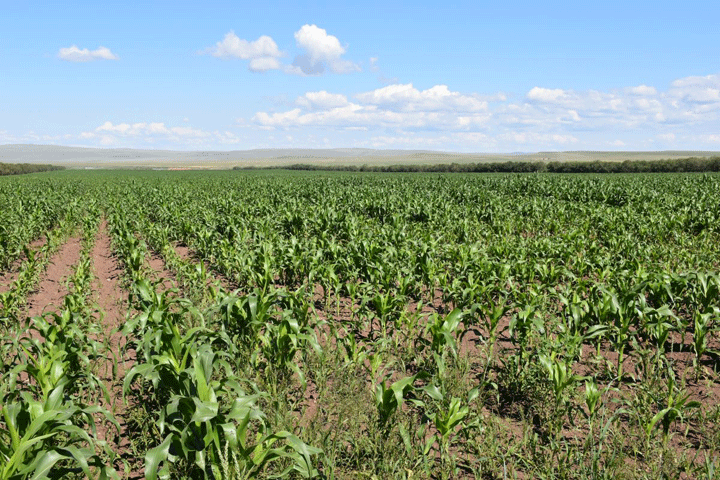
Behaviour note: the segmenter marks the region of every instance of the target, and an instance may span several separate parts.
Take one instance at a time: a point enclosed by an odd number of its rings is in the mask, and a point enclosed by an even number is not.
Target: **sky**
[[[583,150],[720,150],[720,1],[491,2],[346,2],[116,1],[0,1],[0,144],[24,143],[95,147],[188,150],[239,150],[259,148],[365,148],[435,150],[490,153]]]

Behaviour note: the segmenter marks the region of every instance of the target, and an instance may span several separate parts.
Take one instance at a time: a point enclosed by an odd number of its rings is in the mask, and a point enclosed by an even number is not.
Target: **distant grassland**
[[[201,156],[193,158],[178,158],[156,161],[151,164],[143,165],[139,162],[121,163],[117,167],[134,167],[143,166],[159,168],[213,169],[244,168],[280,168],[298,165],[308,165],[321,168],[352,167],[360,167],[364,165],[371,167],[419,165],[495,163],[512,162],[591,162],[595,161],[610,162],[673,160],[689,158],[708,158],[720,156],[720,152],[680,151],[676,152],[545,152],[522,154],[458,154],[438,152],[429,152],[389,155],[339,156],[283,155],[274,157],[256,158],[241,156],[242,152],[224,157],[213,155]]]
[[[589,162],[596,161],[609,162],[671,160],[686,158],[708,158],[720,156],[720,152],[706,151],[670,151],[628,152],[586,151],[484,154],[475,154],[410,150],[340,149],[271,149],[236,151],[180,151],[88,148],[39,145],[1,145],[0,150],[0,162],[9,163],[51,164],[64,166],[68,168],[99,168],[214,169],[287,167],[299,164],[321,167],[399,166],[408,165],[464,164],[518,162]]]

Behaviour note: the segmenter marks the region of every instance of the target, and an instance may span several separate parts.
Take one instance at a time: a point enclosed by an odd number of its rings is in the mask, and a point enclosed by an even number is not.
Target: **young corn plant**
[[[418,402],[418,404],[428,410],[432,410],[432,413],[424,413],[437,432],[426,439],[423,451],[424,455],[428,456],[436,443],[440,457],[442,476],[447,477],[449,471],[450,479],[460,474],[457,464],[457,457],[450,452],[454,439],[458,436],[468,434],[476,425],[476,419],[466,424],[470,411],[469,405],[479,396],[479,391],[476,387],[469,391],[466,401],[447,395],[443,388],[431,384],[421,389],[433,401],[429,404]]]
[[[694,369],[696,373],[696,378],[700,373],[701,359],[704,354],[720,355],[720,353],[709,349],[708,340],[710,335],[718,329],[714,325],[715,320],[719,315],[711,313],[701,313],[697,310],[693,315],[694,330],[693,331],[693,348],[695,355],[693,362]]]
[[[550,434],[557,438],[560,433],[566,418],[572,413],[573,405],[569,397],[568,392],[578,383],[587,378],[572,374],[571,366],[568,360],[564,358],[558,358],[554,351],[549,356],[545,355],[539,355],[539,361],[544,368],[548,376],[552,390],[555,403],[552,417],[553,419],[550,423]],[[596,407],[597,399],[590,396],[591,404],[594,408]]]
[[[637,317],[634,310],[635,300],[635,295],[631,292],[624,296],[620,297],[613,291],[601,288],[599,291],[599,296],[595,298],[591,306],[593,314],[600,325],[608,325],[610,328],[610,338],[613,348],[618,354],[616,369],[616,376],[621,382],[623,379],[623,364],[625,357],[625,352],[628,345],[635,334],[631,328],[637,324]]]
[[[97,440],[93,415],[98,413],[109,414],[98,407],[81,407],[66,399],[64,388],[68,381],[67,378],[59,381],[49,393],[38,398],[26,392],[22,392],[11,400],[5,398],[0,410],[3,420],[0,424],[0,480],[59,478],[74,471],[81,471],[87,478],[100,480],[120,478],[114,469],[104,464],[101,458],[96,452],[96,447],[102,443]],[[82,427],[86,425],[90,426],[90,434]]]
[[[678,387],[674,374],[671,370],[668,374],[666,400],[666,406],[655,414],[651,420],[645,426],[645,432],[649,441],[654,430],[659,423],[662,427],[663,437],[663,445],[667,446],[671,426],[676,420],[684,421],[687,415],[701,406],[700,402],[694,400],[690,400],[690,395],[683,389]]]
[[[512,316],[509,326],[509,332],[514,344],[518,349],[516,357],[516,374],[520,374],[525,367],[527,360],[525,356],[525,351],[531,334],[535,331],[540,333],[544,332],[544,324],[535,305],[529,304]]]
[[[285,472],[295,472],[306,478],[314,478],[318,473],[313,464],[312,457],[322,451],[308,446],[293,435],[285,431],[269,433],[264,414],[256,405],[257,395],[248,395],[243,391],[237,378],[233,375],[230,365],[207,345],[200,345],[192,356],[192,364],[184,370],[177,389],[173,389],[168,403],[161,412],[158,424],[161,434],[166,435],[162,443],[147,452],[145,474],[147,479],[168,478],[170,473],[169,464],[182,460],[196,466],[206,480],[221,475],[220,467],[230,451],[236,465],[234,472],[241,478],[254,478],[272,462],[281,459],[290,459],[291,463]],[[214,380],[217,371],[222,368],[227,372],[222,380]],[[249,435],[251,426],[257,434]],[[279,442],[285,445],[274,446]]]
[[[374,392],[374,396],[378,415],[378,420],[380,427],[384,432],[388,432],[393,426],[388,422],[392,417],[415,390],[414,384],[416,380],[417,376],[403,377],[389,385],[387,383],[387,378],[376,385]]]

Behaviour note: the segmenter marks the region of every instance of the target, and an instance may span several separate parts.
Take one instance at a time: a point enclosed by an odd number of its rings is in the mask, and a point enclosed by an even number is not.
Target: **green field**
[[[401,174],[275,171],[240,172],[65,171],[0,178],[0,480],[55,477],[415,479],[484,478],[720,478],[720,174],[579,175],[527,174]]]

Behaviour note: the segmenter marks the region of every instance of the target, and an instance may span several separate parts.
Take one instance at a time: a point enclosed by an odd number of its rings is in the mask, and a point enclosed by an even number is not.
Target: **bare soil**
[[[124,350],[128,338],[121,332],[128,310],[128,299],[126,291],[121,284],[123,269],[119,261],[112,253],[111,240],[107,230],[107,225],[104,221],[100,226],[92,254],[96,279],[94,287],[97,297],[102,332],[100,341],[107,342],[107,356],[99,366],[99,374],[108,389],[109,403],[102,398],[99,405],[111,411],[120,425],[120,432],[110,425],[100,425],[98,429],[100,437],[108,442],[113,451],[130,464],[131,468],[128,478],[143,478],[142,466],[133,461],[130,451],[130,442],[127,433],[127,407],[123,399],[122,387],[125,374],[135,363],[135,353],[132,349]],[[122,466],[116,464],[117,471],[123,471]]]
[[[63,245],[50,261],[45,271],[41,276],[36,291],[28,296],[26,315],[30,317],[37,316],[49,311],[53,311],[62,306],[65,297],[68,293],[67,279],[72,273],[72,267],[79,261],[82,244],[80,237],[72,237]]]

